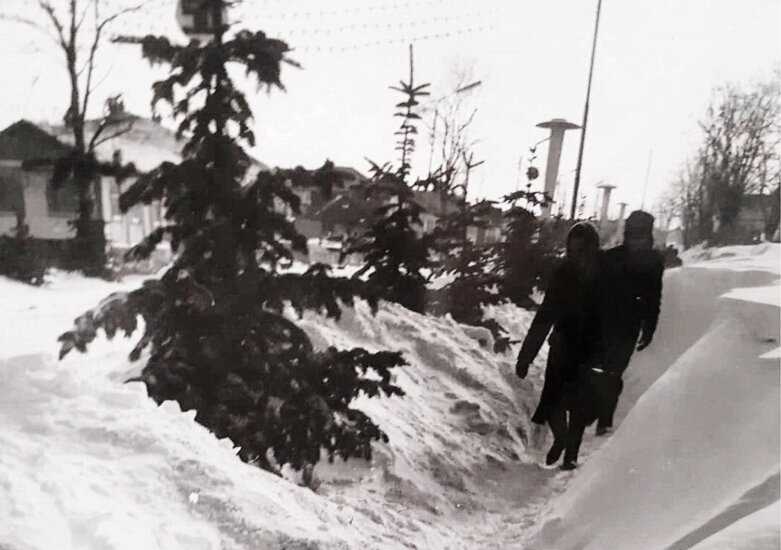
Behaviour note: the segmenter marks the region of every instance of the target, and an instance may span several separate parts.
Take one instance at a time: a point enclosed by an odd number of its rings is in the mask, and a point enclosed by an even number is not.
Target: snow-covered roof
[[[164,161],[177,162],[181,159],[180,152],[184,144],[184,139],[177,139],[175,132],[150,119],[131,115],[133,124],[129,131],[118,137],[97,146],[98,157],[103,160],[111,160],[115,150],[121,150],[123,162],[133,162],[137,168],[143,171],[151,170]],[[40,128],[65,143],[73,143],[72,131],[65,126],[46,123],[37,123]],[[86,122],[86,134],[90,137],[97,127],[99,121],[91,120]],[[254,172],[261,170],[268,170],[268,167],[256,159],[252,158]]]

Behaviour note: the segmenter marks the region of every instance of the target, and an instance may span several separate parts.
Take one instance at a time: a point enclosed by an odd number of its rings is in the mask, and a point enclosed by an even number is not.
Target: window
[[[18,175],[12,174],[4,170],[0,172],[0,212],[16,212],[22,209],[24,203],[22,186]]]

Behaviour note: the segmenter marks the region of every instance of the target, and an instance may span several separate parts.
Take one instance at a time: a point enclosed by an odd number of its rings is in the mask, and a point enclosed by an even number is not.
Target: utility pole
[[[645,180],[644,184],[642,197],[641,204],[641,210],[643,210],[646,196],[647,186],[648,186],[651,167],[653,150],[649,151],[649,156],[648,160]]]
[[[581,135],[574,186],[573,193],[573,202],[571,210],[571,218],[575,220],[576,209],[581,173],[582,163],[588,119],[591,89],[593,74],[595,55],[598,34],[602,0],[598,0],[595,27],[593,39],[588,80]]]

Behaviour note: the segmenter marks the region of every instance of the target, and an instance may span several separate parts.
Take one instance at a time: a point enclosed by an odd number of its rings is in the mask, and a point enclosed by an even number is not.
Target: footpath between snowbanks
[[[778,517],[779,495],[779,305],[779,244],[721,250],[722,257],[669,271],[665,278],[664,301],[659,330],[653,345],[630,365],[623,405],[624,417],[612,438],[594,453],[572,480],[566,492],[551,502],[545,520],[528,548],[568,550],[605,549],[627,550],[740,549],[778,548],[781,537]]]

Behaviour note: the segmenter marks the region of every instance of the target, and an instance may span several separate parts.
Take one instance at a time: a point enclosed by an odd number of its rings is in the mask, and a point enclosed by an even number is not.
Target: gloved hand
[[[516,363],[515,371],[516,369],[516,374],[519,378],[524,379],[528,373],[529,365],[528,363],[524,362],[519,359]]]
[[[652,339],[652,335],[644,334],[646,333],[641,333],[636,349],[637,351],[641,351],[645,349],[651,343]]]

